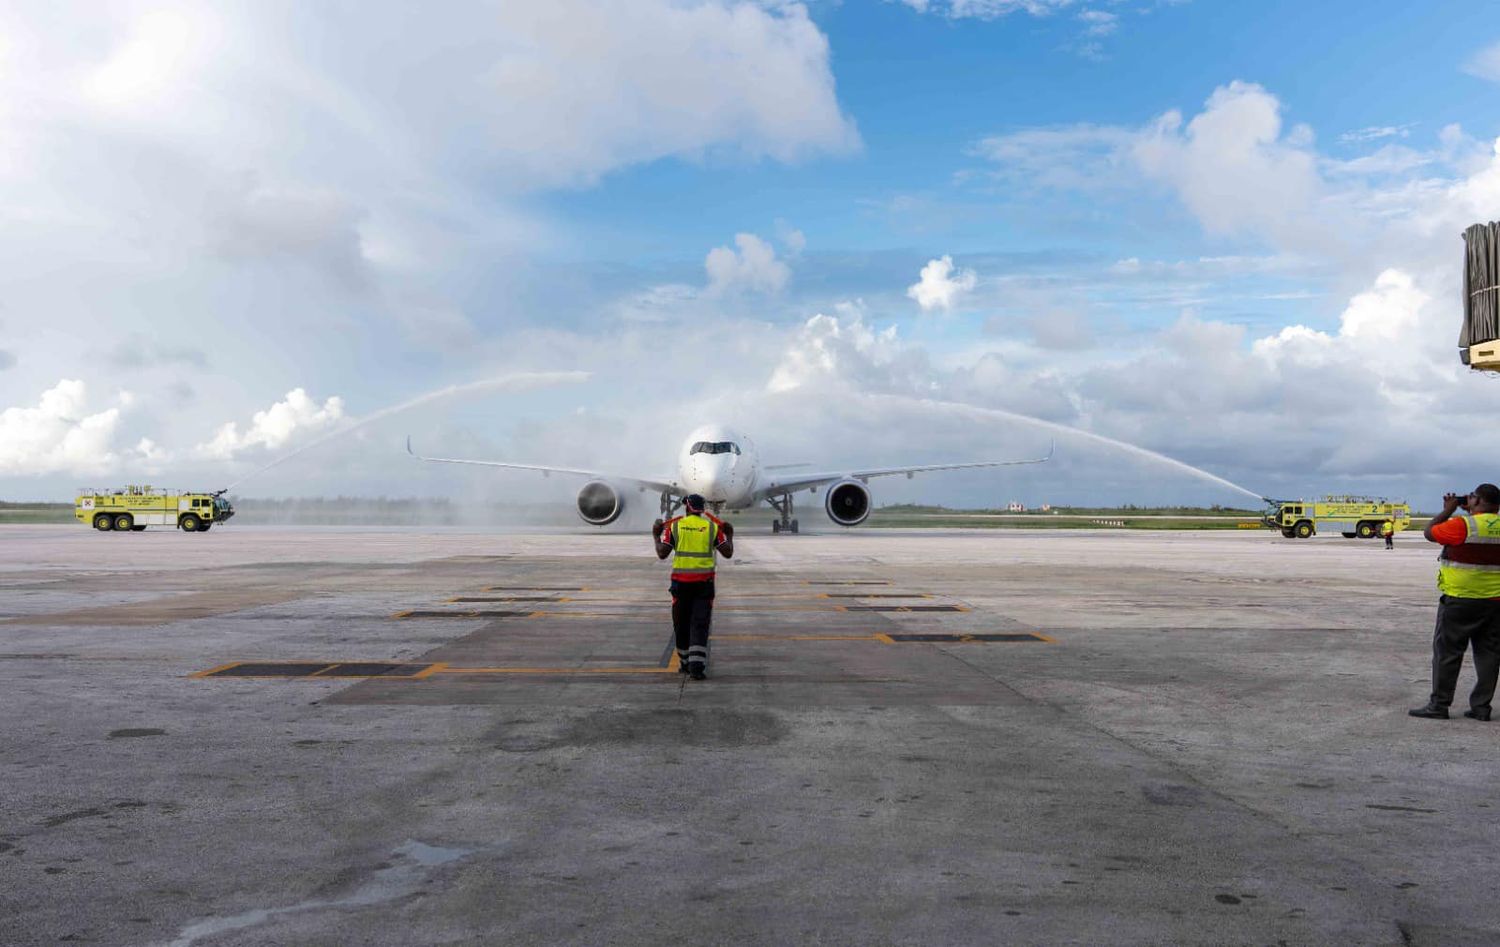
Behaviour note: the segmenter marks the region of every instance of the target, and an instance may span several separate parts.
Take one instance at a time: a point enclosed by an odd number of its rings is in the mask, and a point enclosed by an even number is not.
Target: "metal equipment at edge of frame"
[[[1461,362],[1474,370],[1500,373],[1500,222],[1472,225],[1464,231],[1465,253],[1463,292],[1464,316],[1458,342]]]
[[[206,532],[216,524],[223,523],[234,516],[232,503],[222,497],[224,490],[208,493],[199,493],[160,489],[149,486],[131,485],[119,490],[103,491],[86,488],[80,490],[75,503],[75,518],[101,532],[142,532],[149,526],[165,526],[178,528],[185,532]]]

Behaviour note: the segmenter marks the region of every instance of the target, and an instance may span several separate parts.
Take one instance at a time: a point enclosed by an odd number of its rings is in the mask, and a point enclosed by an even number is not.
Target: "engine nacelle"
[[[843,526],[853,526],[858,525],[867,519],[872,509],[871,495],[867,486],[858,480],[844,480],[830,486],[825,493],[825,511],[832,521]]]
[[[608,482],[596,480],[587,483],[580,489],[576,502],[577,512],[583,521],[593,526],[606,526],[618,520],[625,510],[625,496]]]

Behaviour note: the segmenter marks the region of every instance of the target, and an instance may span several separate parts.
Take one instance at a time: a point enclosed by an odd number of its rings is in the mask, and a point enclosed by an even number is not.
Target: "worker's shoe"
[[[702,680],[706,679],[706,671],[703,665],[694,663],[689,672],[691,680]]]
[[[1466,718],[1473,719],[1484,722],[1490,721],[1492,712],[1488,709],[1479,710],[1471,709],[1465,711],[1462,715]]]
[[[1437,707],[1430,704],[1423,707],[1409,710],[1409,716],[1427,719],[1449,719],[1449,711],[1445,708]]]

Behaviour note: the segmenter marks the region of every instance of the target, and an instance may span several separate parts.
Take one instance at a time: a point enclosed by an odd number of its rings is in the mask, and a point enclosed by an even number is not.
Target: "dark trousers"
[[[1384,537],[1385,541],[1385,545],[1387,549],[1393,549],[1393,534],[1389,534]]]
[[[1433,684],[1430,705],[1446,709],[1452,703],[1465,651],[1472,647],[1474,665],[1478,680],[1470,696],[1471,710],[1489,712],[1500,672],[1500,601],[1457,597],[1442,595],[1439,602],[1433,644]]]
[[[672,604],[672,614],[676,648],[681,665],[690,668],[695,664],[706,669],[708,658],[708,641],[711,628],[712,610],[715,593],[714,582],[710,580],[702,582],[687,582],[675,581],[671,582]]]

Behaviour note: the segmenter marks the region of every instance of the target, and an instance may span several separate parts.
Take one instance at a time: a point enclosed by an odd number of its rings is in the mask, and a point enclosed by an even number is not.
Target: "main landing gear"
[[[779,497],[767,497],[767,501],[780,515],[780,520],[773,521],[772,526],[773,534],[788,532],[795,534],[799,533],[799,521],[791,517],[794,511],[792,494],[788,493]]]

